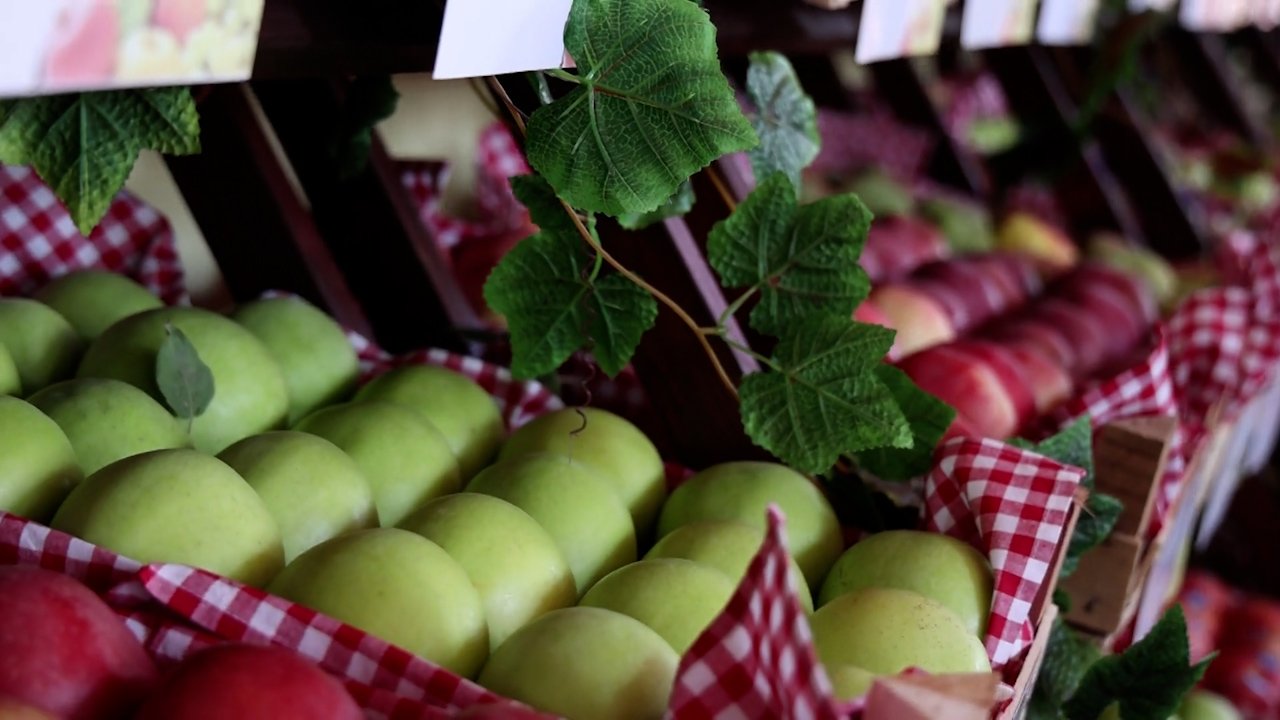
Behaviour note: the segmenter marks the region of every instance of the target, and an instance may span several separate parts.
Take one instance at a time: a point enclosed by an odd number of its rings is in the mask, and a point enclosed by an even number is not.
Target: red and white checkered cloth
[[[169,223],[156,210],[126,192],[121,192],[110,206],[104,218],[87,240],[78,230],[65,208],[46,184],[28,167],[0,165],[0,295],[26,295],[51,278],[82,269],[104,269],[125,274],[139,282],[170,304],[187,303],[182,270]]]

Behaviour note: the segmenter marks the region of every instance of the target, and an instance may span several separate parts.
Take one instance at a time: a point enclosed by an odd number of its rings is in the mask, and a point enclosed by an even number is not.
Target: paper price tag
[[[1178,0],[1129,0],[1128,4],[1128,8],[1131,12],[1138,13],[1149,10],[1160,12],[1166,12],[1173,9]]]
[[[966,0],[961,31],[961,45],[968,49],[975,49],[1026,44],[1031,41],[1034,30],[1038,0]]]
[[[1087,44],[1095,34],[1097,13],[1101,0],[1044,0],[1037,29],[1037,36],[1040,42],[1047,45],[1080,45]]]
[[[246,81],[251,76],[265,0],[7,0],[0,0],[0,96],[22,96],[118,88]]]
[[[1179,21],[1188,30],[1204,32],[1223,32],[1237,29],[1248,22],[1250,13],[1249,0],[1183,0],[1180,10]]]
[[[453,79],[540,70],[567,66],[563,36],[572,0],[449,0],[446,5],[433,76],[437,79]]]
[[[946,9],[946,0],[863,0],[863,8],[858,34],[855,58],[858,63],[869,63],[910,56],[929,55],[937,52],[941,39],[942,27]]]

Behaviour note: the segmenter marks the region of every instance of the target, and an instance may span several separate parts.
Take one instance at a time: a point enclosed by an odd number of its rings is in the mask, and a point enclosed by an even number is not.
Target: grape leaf
[[[869,279],[857,263],[872,216],[854,195],[839,195],[798,207],[793,187],[781,172],[767,177],[729,217],[714,226],[708,238],[708,259],[725,286],[760,293],[760,299],[750,317],[754,329],[776,336],[801,319],[815,312],[847,320],[869,292]]]
[[[691,210],[695,202],[695,195],[691,181],[687,181],[682,184],[677,192],[662,205],[655,210],[643,213],[624,213],[617,218],[620,225],[628,230],[639,230],[662,221],[670,217],[683,216]]]
[[[1063,704],[1076,690],[1089,667],[1102,656],[1099,648],[1070,627],[1058,616],[1054,620],[1044,659],[1028,705],[1027,720],[1060,720]]]
[[[905,481],[924,475],[933,467],[933,452],[954,419],[957,412],[937,397],[921,389],[903,372],[894,366],[883,364],[876,368],[877,376],[890,391],[909,424],[913,441],[910,448],[883,447],[870,449],[857,454],[857,461],[861,467],[882,480]]]
[[[818,473],[828,470],[841,455],[878,447],[909,447],[912,441],[910,425],[894,401],[893,394],[878,377],[876,368],[893,342],[893,332],[885,328],[817,314],[793,324],[780,338],[768,371],[749,374],[740,385],[742,422],[751,440],[786,463],[805,472]]]
[[[203,362],[194,346],[181,330],[170,324],[165,324],[166,337],[158,349],[155,364],[155,376],[158,387],[166,402],[177,417],[191,421],[205,412],[212,401],[215,391],[215,382],[210,368]]]
[[[1211,655],[1195,665],[1189,665],[1189,644],[1185,620],[1180,606],[1174,603],[1148,635],[1120,654],[1103,657],[1090,667],[1063,708],[1067,720],[1095,720],[1112,702],[1118,702],[1121,716],[1126,720],[1165,720],[1176,713],[1184,696],[1200,680],[1212,659]]]
[[[801,186],[801,172],[817,157],[820,147],[815,103],[804,91],[791,64],[784,55],[771,51],[751,53],[747,78],[747,91],[756,111],[752,124],[760,140],[760,145],[748,153],[756,178],[764,178],[775,172],[784,172],[798,193]]]
[[[579,349],[589,346],[603,371],[613,377],[627,365],[645,331],[653,325],[657,314],[657,304],[649,294],[621,275],[603,275],[598,272],[598,261],[590,252],[551,187],[541,177],[528,175],[512,178],[514,194],[530,210],[530,215],[540,232],[525,239],[504,256],[485,284],[484,297],[489,306],[506,317],[511,335],[513,355],[512,373],[521,378],[533,378],[551,373]]]
[[[528,162],[575,208],[612,215],[651,212],[669,199],[690,176],[724,154],[753,148],[759,141],[739,106],[716,57],[715,30],[706,11],[688,0],[574,0],[565,29],[565,46],[579,67],[577,76],[562,74],[579,84],[565,96],[535,111],[528,122]]]
[[[0,163],[31,165],[64,204],[81,233],[87,235],[96,226],[127,179],[141,150],[150,149],[169,154],[192,154],[200,151],[199,122],[195,104],[187,88],[157,88],[69,94],[0,101]]]
[[[1080,483],[1091,491],[1072,535],[1059,577],[1066,577],[1074,572],[1082,555],[1104,541],[1111,533],[1123,510],[1123,504],[1117,499],[1106,494],[1094,492],[1095,472],[1093,453],[1093,437],[1092,422],[1086,414],[1057,434],[1036,445],[1024,439],[1016,439],[1010,444],[1028,449],[1063,463],[1084,469],[1085,475]]]
[[[400,97],[389,75],[358,77],[351,84],[344,100],[330,145],[330,152],[340,177],[346,179],[359,174],[367,165],[372,146],[374,128],[382,121],[390,117],[395,111]]]

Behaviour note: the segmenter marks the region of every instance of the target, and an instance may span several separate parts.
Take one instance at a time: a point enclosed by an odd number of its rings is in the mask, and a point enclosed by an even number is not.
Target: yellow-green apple
[[[659,522],[658,535],[662,537],[689,523],[710,520],[737,520],[764,530],[767,507],[775,502],[785,514],[787,545],[810,586],[816,586],[840,554],[843,546],[840,525],[830,504],[818,487],[805,476],[781,464],[749,461],[723,463],[709,467],[692,477],[675,490],[664,506]]]
[[[58,277],[40,289],[32,297],[54,309],[65,318],[83,339],[91,341],[116,322],[136,313],[163,307],[161,300],[139,284],[122,274],[101,270],[81,270]]]
[[[19,397],[23,394],[20,376],[16,365],[6,346],[0,342],[0,396],[6,395]]]
[[[157,671],[146,651],[117,615],[102,599],[76,580],[56,572],[32,566],[0,566],[0,658],[0,695],[66,720],[88,720],[129,716],[156,681]]]
[[[359,391],[356,398],[387,401],[402,405],[419,413],[434,425],[447,440],[457,458],[464,479],[471,478],[493,460],[505,436],[505,427],[496,402],[485,390],[465,375],[441,367],[413,365],[394,369],[372,380]]]
[[[618,415],[595,408],[567,408],[544,415],[513,432],[501,449],[500,460],[535,453],[549,452],[568,456],[576,462],[596,468],[601,476],[608,480],[631,514],[638,533],[643,536],[648,531],[665,497],[665,469],[657,449],[639,428]]]
[[[576,585],[567,561],[550,535],[532,517],[515,505],[494,496],[463,492],[435,499],[406,518],[399,527],[421,535],[439,545],[463,568],[478,591],[484,605],[491,649],[495,649],[513,633],[537,617],[549,611],[573,605],[577,598]]]
[[[84,344],[68,321],[56,311],[40,302],[24,298],[0,298],[0,343],[6,347],[17,369],[23,391],[29,394],[37,391],[52,383],[66,378],[73,374]]]
[[[1114,233],[1097,233],[1091,238],[1087,247],[1086,256],[1089,260],[1141,278],[1161,306],[1165,304],[1177,293],[1178,278],[1174,269],[1163,257],[1147,248],[1128,242]]]
[[[1014,434],[1034,416],[1035,401],[1021,367],[1000,346],[980,341],[959,341],[932,348],[902,360],[898,365],[918,386],[952,406],[983,437],[1004,438]]]
[[[682,558],[656,558],[632,563],[616,570],[599,581],[583,596],[579,605],[603,608],[628,615],[646,624],[666,640],[678,654],[683,655],[698,637],[723,610],[737,587],[728,575],[712,567]]]
[[[867,588],[892,588],[912,591],[936,601],[952,610],[970,632],[978,636],[985,634],[993,590],[992,571],[988,559],[967,543],[942,534],[910,530],[893,530],[873,534],[848,549],[833,566],[824,581],[818,600],[820,607],[847,593]]]
[[[938,196],[921,200],[919,207],[921,216],[935,223],[948,241],[949,245],[955,254],[989,252],[995,245],[995,232],[989,212],[981,205],[975,202]]]
[[[735,520],[708,520],[689,523],[678,528],[663,537],[650,549],[644,558],[684,558],[704,564],[719,570],[737,583],[741,581],[764,542],[764,533],[759,527]],[[812,596],[804,576],[794,558],[789,558],[789,576],[791,584],[805,609],[811,612],[813,608]]]
[[[361,629],[465,677],[473,677],[487,658],[489,643],[482,601],[463,568],[436,544],[412,532],[394,527],[354,531],[319,544],[294,560],[270,583],[269,590],[273,593]]]
[[[380,522],[384,526],[394,526],[429,500],[458,490],[462,483],[456,460],[443,436],[428,422],[412,411],[394,404],[378,401],[354,401],[319,410],[303,419],[294,429],[325,438],[346,452],[362,470],[372,488]]]
[[[861,173],[849,182],[845,192],[853,192],[877,218],[884,217],[908,215],[914,207],[914,199],[910,190],[897,180],[878,168],[872,168]]]
[[[883,285],[872,292],[870,299],[888,320],[887,326],[897,331],[894,344],[895,352],[903,358],[930,347],[950,341],[956,337],[956,330],[952,323],[950,314],[931,297],[908,283]]]
[[[826,666],[853,665],[877,675],[894,675],[912,666],[936,674],[946,673],[990,672],[989,660],[982,643],[951,610],[937,602],[911,591],[887,588],[867,588],[847,593],[818,608],[810,618],[816,648],[820,659]]]
[[[526,512],[547,531],[563,554],[574,577],[576,591],[579,596],[610,572],[635,560],[637,555],[636,533],[631,517],[607,480],[594,468],[579,464],[564,455],[546,453],[514,457],[494,464],[475,477],[467,487],[468,491],[496,496],[510,502]]]
[[[1179,709],[1178,716],[1183,720],[1241,720],[1242,715],[1232,703],[1224,697],[1211,691],[1198,688],[1188,693]]]
[[[361,720],[366,716],[340,682],[308,659],[291,650],[279,647],[226,644],[200,650],[180,662],[146,700],[136,716],[136,720],[219,720],[231,718],[247,720]]]
[[[151,451],[120,460],[89,476],[72,491],[53,518],[52,527],[144,563],[157,562],[181,563],[204,569],[253,586],[263,587],[283,566],[283,549],[279,529],[269,511],[245,480],[219,459],[188,448]]]
[[[1024,254],[1035,260],[1043,275],[1052,277],[1073,267],[1079,261],[1079,251],[1074,242],[1062,230],[1027,212],[1014,212],[1005,218],[1000,225],[997,236],[997,247],[1002,250]]]
[[[1,510],[42,522],[48,519],[71,490],[83,477],[71,443],[58,425],[32,405],[18,398],[0,395],[0,506]]]
[[[250,302],[236,309],[233,319],[256,336],[263,344],[282,370],[289,394],[289,423],[294,423],[314,410],[346,399],[354,389],[359,372],[357,354],[341,327],[328,315],[304,300],[294,297],[277,297]]]
[[[195,447],[203,452],[216,453],[244,437],[281,427],[286,419],[289,399],[283,374],[265,346],[251,333],[224,316],[207,310],[189,307],[170,307],[135,314],[111,326],[91,344],[80,365],[79,376],[113,378],[127,382],[146,391],[159,401],[165,401],[156,382],[156,356],[168,334],[166,326],[176,327],[187,337],[213,376],[215,391],[210,405],[192,423],[192,439]]]
[[[573,607],[550,612],[522,628],[494,652],[479,677],[479,684],[496,693],[569,720],[655,720],[665,713],[680,658],[658,634],[638,620],[614,611],[590,607]]]
[[[859,667],[845,664],[825,668],[832,683],[835,696],[842,701],[853,700],[863,696],[870,691],[876,679],[876,675]]]
[[[243,439],[224,450],[218,457],[243,477],[258,495],[280,528],[286,563],[321,542],[353,530],[379,526],[372,487],[355,461],[330,441],[312,434],[293,431],[273,431]]]
[[[28,401],[57,423],[70,441],[83,472],[86,476],[119,459],[154,450],[190,447],[190,439],[184,426],[166,409],[145,392],[122,381],[103,378],[80,378],[56,383],[32,395]]]

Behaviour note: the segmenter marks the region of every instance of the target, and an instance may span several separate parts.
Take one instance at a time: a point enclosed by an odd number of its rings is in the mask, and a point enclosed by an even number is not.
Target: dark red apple
[[[1071,396],[1073,384],[1068,373],[1058,364],[1033,347],[1015,345],[1003,347],[1010,357],[1019,365],[1027,381],[1035,403],[1035,412],[1041,416]]]
[[[1074,350],[1075,363],[1067,370],[1077,379],[1089,376],[1106,361],[1109,347],[1107,319],[1095,316],[1070,301],[1058,298],[1042,298],[1029,310],[1029,315],[1059,330]]]
[[[906,277],[919,267],[945,258],[949,253],[949,246],[944,237],[934,225],[922,220],[905,216],[891,216],[873,221],[859,261],[873,283],[897,280]]]
[[[148,654],[114,611],[86,586],[63,574],[30,566],[0,566],[0,663],[0,694],[70,720],[84,720],[126,716],[156,681],[156,669]]]
[[[993,345],[970,342],[937,346],[911,356],[898,364],[921,388],[935,395],[956,409],[973,435],[977,437],[1005,438],[1014,434],[1034,414],[1034,400],[1016,363],[1001,349]]]
[[[226,720],[363,720],[363,712],[339,681],[299,654],[283,648],[231,644],[211,647],[193,654],[180,664],[145,702],[135,720]]]

